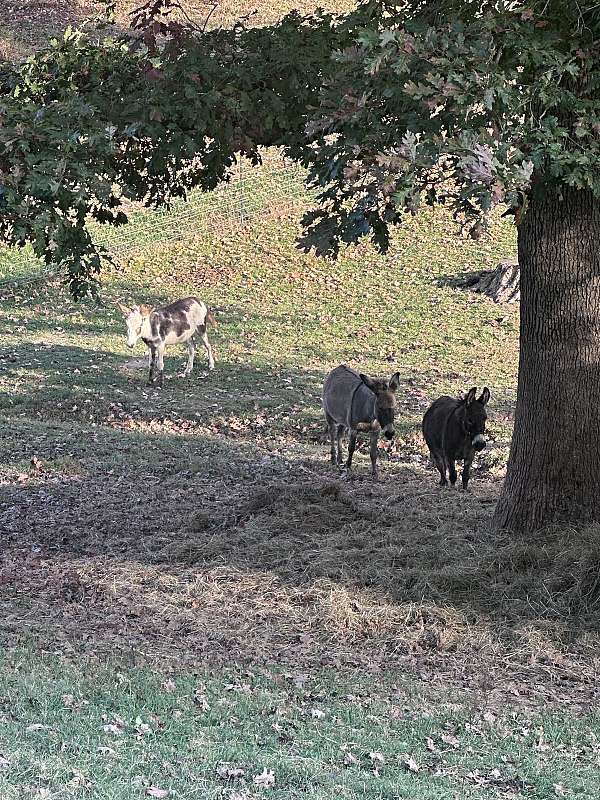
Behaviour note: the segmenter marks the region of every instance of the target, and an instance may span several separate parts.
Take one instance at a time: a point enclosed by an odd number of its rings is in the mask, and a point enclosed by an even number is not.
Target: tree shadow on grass
[[[5,635],[14,641],[27,631],[55,647],[144,654],[193,661],[282,661],[296,664],[383,664],[414,653],[468,659],[514,652],[532,630],[538,652],[576,650],[580,632],[597,633],[597,617],[585,606],[586,586],[565,568],[572,556],[559,533],[524,542],[493,534],[488,527],[498,484],[475,474],[472,494],[439,490],[416,447],[382,463],[383,481],[373,485],[368,476],[368,456],[358,454],[354,480],[345,480],[327,461],[327,449],[299,440],[273,449],[271,442],[241,440],[200,428],[192,432],[137,429],[14,419],[2,442],[4,483],[0,488],[0,528],[4,530],[2,582]],[[36,443],[36,462],[24,467],[14,463],[26,443]],[[594,557],[591,531],[587,556]]]
[[[187,358],[184,348],[170,348],[170,357],[165,359],[164,388],[147,387],[148,368],[145,348],[139,346],[128,355],[99,348],[41,342],[0,348],[0,393],[0,410],[29,414],[40,420],[116,425],[152,432],[151,426],[180,433],[204,426],[234,438],[255,438],[262,443],[272,436],[292,442],[324,440],[327,431],[320,402],[325,372],[319,369],[308,371],[293,365],[264,363],[239,363],[240,356],[227,354],[218,360],[215,371],[208,372],[204,348],[198,347],[193,375],[187,378],[180,377]],[[407,378],[398,390],[399,425],[402,430],[402,417],[412,424],[427,402],[415,388],[413,378]]]

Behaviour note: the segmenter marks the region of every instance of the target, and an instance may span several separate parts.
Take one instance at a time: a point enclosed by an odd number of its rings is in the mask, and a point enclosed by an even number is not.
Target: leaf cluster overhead
[[[155,206],[186,195],[193,186],[208,191],[227,178],[239,152],[258,162],[262,146],[278,145],[309,168],[310,181],[319,188],[320,206],[306,217],[304,245],[334,255],[342,242],[353,242],[366,234],[385,249],[391,226],[424,203],[446,202],[475,236],[482,230],[488,210],[500,202],[522,214],[531,192],[559,183],[600,193],[600,112],[598,104],[600,10],[592,3],[566,4],[557,0],[527,3],[448,0],[398,3],[370,0],[348,15],[289,15],[275,26],[253,29],[240,24],[229,30],[202,30],[170,19],[174,0],[151,1],[137,12],[133,36],[101,39],[71,31],[20,66],[3,65],[0,71],[0,238],[13,245],[32,241],[39,256],[64,265],[75,297],[94,288],[102,261],[85,224],[89,218],[112,224],[124,224],[123,199],[134,199]]]

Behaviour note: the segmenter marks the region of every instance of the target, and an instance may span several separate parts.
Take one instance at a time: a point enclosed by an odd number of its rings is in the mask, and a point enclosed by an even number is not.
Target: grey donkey
[[[342,466],[341,441],[345,431],[349,431],[348,457],[345,466],[350,471],[358,432],[365,431],[370,432],[370,452],[373,479],[377,478],[378,437],[381,432],[390,440],[394,437],[395,394],[399,385],[399,373],[395,373],[390,380],[372,379],[362,373],[358,373],[345,365],[340,365],[332,370],[326,378],[323,389],[322,403],[329,430],[331,445],[331,463]]]

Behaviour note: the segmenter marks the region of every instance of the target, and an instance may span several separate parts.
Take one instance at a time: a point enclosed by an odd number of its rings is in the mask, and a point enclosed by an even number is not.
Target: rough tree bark
[[[527,533],[556,519],[586,520],[600,518],[600,202],[588,192],[563,187],[561,192],[549,190],[532,200],[518,230],[518,258],[521,269],[520,363],[514,433],[505,483],[494,517],[496,527]]]

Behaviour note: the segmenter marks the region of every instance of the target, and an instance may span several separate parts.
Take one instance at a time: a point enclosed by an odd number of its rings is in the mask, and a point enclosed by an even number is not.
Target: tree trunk
[[[520,344],[519,376],[514,433],[505,483],[494,517],[495,526],[514,531],[531,531],[557,519],[580,521],[600,518],[600,201],[587,192],[563,187],[561,193],[549,189],[532,199],[518,230],[518,258],[521,269]]]
[[[495,270],[483,273],[476,282],[472,282],[470,287],[473,291],[484,294],[498,303],[516,303],[520,301],[520,273],[519,264],[515,262],[501,262]]]

